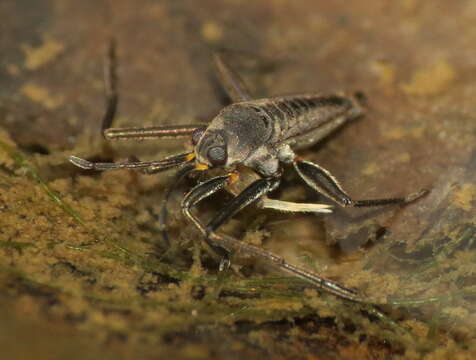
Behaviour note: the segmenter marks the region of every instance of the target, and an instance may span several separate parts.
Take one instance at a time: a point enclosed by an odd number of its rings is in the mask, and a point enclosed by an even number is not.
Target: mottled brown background
[[[159,358],[166,356],[191,359],[214,358],[369,358],[397,357],[443,359],[456,354],[469,359],[475,357],[476,136],[476,1],[288,1],[200,0],[126,1],[2,0],[0,8],[0,351],[9,359]],[[104,55],[111,36],[118,42],[121,109],[116,126],[208,122],[227,101],[213,74],[212,52],[223,47],[237,52],[232,62],[257,96],[298,92],[361,90],[368,94],[368,115],[302,155],[331,170],[356,199],[406,194],[424,187],[432,190],[428,197],[407,207],[376,210],[337,210],[333,216],[293,216],[250,210],[233,220],[224,230],[277,252],[288,259],[359,290],[379,306],[380,314],[372,306],[352,304],[304,287],[302,282],[279,277],[249,260],[238,261],[230,274],[217,274],[217,265],[192,242],[200,237],[182,219],[175,206],[171,218],[169,247],[160,238],[156,220],[163,189],[171,181],[168,175],[148,177],[127,172],[93,174],[76,169],[65,160],[72,154],[96,160],[122,159],[132,154],[145,158],[159,158],[183,148],[178,142],[105,145],[98,131],[104,105],[102,76]],[[299,201],[323,200],[301,186],[290,170],[282,189],[274,195]],[[224,202],[218,198],[201,209],[204,216]]]

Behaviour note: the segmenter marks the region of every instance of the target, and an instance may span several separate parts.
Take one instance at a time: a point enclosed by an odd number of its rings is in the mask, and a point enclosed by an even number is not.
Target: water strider
[[[193,151],[171,156],[161,160],[147,162],[136,160],[119,163],[95,163],[73,156],[68,159],[75,165],[84,169],[107,170],[124,168],[141,170],[149,175],[173,168],[178,169],[178,180],[193,171],[203,171],[214,168],[222,168],[225,173],[200,183],[190,190],[183,199],[181,205],[183,213],[202,234],[207,244],[222,257],[220,268],[229,266],[228,256],[229,252],[241,252],[257,257],[283,270],[305,279],[322,289],[349,300],[362,301],[361,297],[354,291],[316,274],[287,263],[284,259],[258,247],[240,241],[232,237],[217,233],[218,228],[244,207],[254,203],[261,207],[293,212],[331,212],[330,206],[322,204],[305,204],[269,199],[267,195],[279,186],[282,174],[282,164],[291,164],[307,185],[342,206],[363,207],[410,203],[427,193],[423,190],[404,197],[367,200],[353,200],[329,171],[296,155],[294,151],[311,146],[345,123],[363,115],[360,95],[328,94],[308,94],[258,99],[253,99],[240,78],[225,62],[219,54],[214,57],[220,81],[233,103],[223,108],[209,124],[200,124],[152,127],[126,128],[110,128],[116,112],[118,95],[116,81],[114,47],[110,47],[108,73],[106,77],[107,109],[102,125],[103,135],[108,140],[139,139],[189,138],[194,146]],[[240,174],[237,166],[251,168],[259,177],[227,203],[206,225],[191,210],[200,202],[220,190],[228,188],[239,180]],[[169,198],[170,190],[164,198]]]

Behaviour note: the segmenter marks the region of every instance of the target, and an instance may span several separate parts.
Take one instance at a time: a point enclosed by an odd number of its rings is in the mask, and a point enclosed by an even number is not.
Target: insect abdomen
[[[288,143],[297,147],[302,147],[310,145],[318,141],[327,134],[347,121],[359,116],[362,112],[362,108],[355,98],[336,95],[299,95],[297,96],[288,96],[256,101],[252,106],[261,113],[263,119],[268,125],[273,127],[272,135],[268,139],[268,143]]]

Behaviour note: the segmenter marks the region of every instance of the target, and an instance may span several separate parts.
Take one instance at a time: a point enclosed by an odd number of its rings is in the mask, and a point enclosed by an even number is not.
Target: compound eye
[[[195,130],[194,130],[192,134],[192,143],[193,145],[197,145],[200,139],[203,135],[205,131],[205,128],[199,128]]]
[[[226,150],[224,147],[217,146],[213,147],[212,147],[208,150],[207,155],[209,162],[214,166],[224,166],[227,160],[227,155]]]

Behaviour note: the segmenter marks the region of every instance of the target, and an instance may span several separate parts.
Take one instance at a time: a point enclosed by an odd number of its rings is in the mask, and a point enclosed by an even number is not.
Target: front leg
[[[215,177],[207,181],[196,186],[186,195],[182,201],[182,210],[184,214],[200,231],[203,234],[208,245],[226,260],[221,263],[228,263],[228,252],[215,244],[210,239],[218,228],[240,210],[258,199],[263,195],[275,189],[279,183],[279,179],[275,178],[268,178],[256,180],[230,202],[205,226],[204,226],[199,219],[192,214],[191,209],[201,201],[222,189],[237,178],[235,173],[231,173],[227,175]]]
[[[345,287],[337,282],[323,278],[319,275],[288,263],[282,258],[266,250],[248,243],[242,242],[226,235],[222,235],[215,232],[216,228],[227,220],[234,214],[245,206],[256,200],[265,193],[271,191],[279,184],[279,180],[275,178],[258,180],[253,183],[236,197],[205,227],[198,218],[192,214],[191,210],[196,204],[220,190],[224,188],[228,183],[233,181],[233,173],[223,176],[218,176],[196,186],[185,196],[182,202],[182,209],[184,214],[200,231],[206,238],[206,243],[213,249],[223,256],[220,266],[220,270],[230,265],[227,254],[232,251],[244,253],[255,257],[283,271],[304,279],[317,287],[340,297],[353,301],[362,301],[362,298],[353,290]]]
[[[103,129],[103,135],[106,140],[127,140],[131,139],[135,140],[162,139],[171,139],[192,138],[193,134],[197,131],[206,129],[207,124],[190,124],[186,125],[155,126],[145,127],[117,128],[107,128]]]
[[[226,268],[229,266],[228,251],[224,248],[209,241],[204,225],[201,222],[191,211],[193,207],[203,200],[209,197],[226,186],[230,180],[231,176],[230,174],[223,176],[217,176],[197,185],[188,192],[184,197],[181,204],[182,211],[185,217],[191,221],[201,233],[205,236],[205,240],[208,246],[211,248],[222,257],[220,265],[220,269],[222,268],[222,264],[226,264]]]
[[[428,193],[428,190],[421,190],[415,193],[410,194],[404,197],[364,200],[354,200],[346,193],[337,180],[329,171],[311,162],[298,159],[296,159],[293,163],[296,170],[300,176],[310,187],[334,201],[344,207],[352,206],[353,207],[366,207],[387,205],[394,204],[404,204],[412,202],[420,198]]]
[[[228,203],[207,225],[205,230],[207,237],[214,232],[238,212],[245,207],[259,199],[259,198],[275,189],[280,184],[280,179],[276,177],[269,177],[256,180],[252,183]]]

